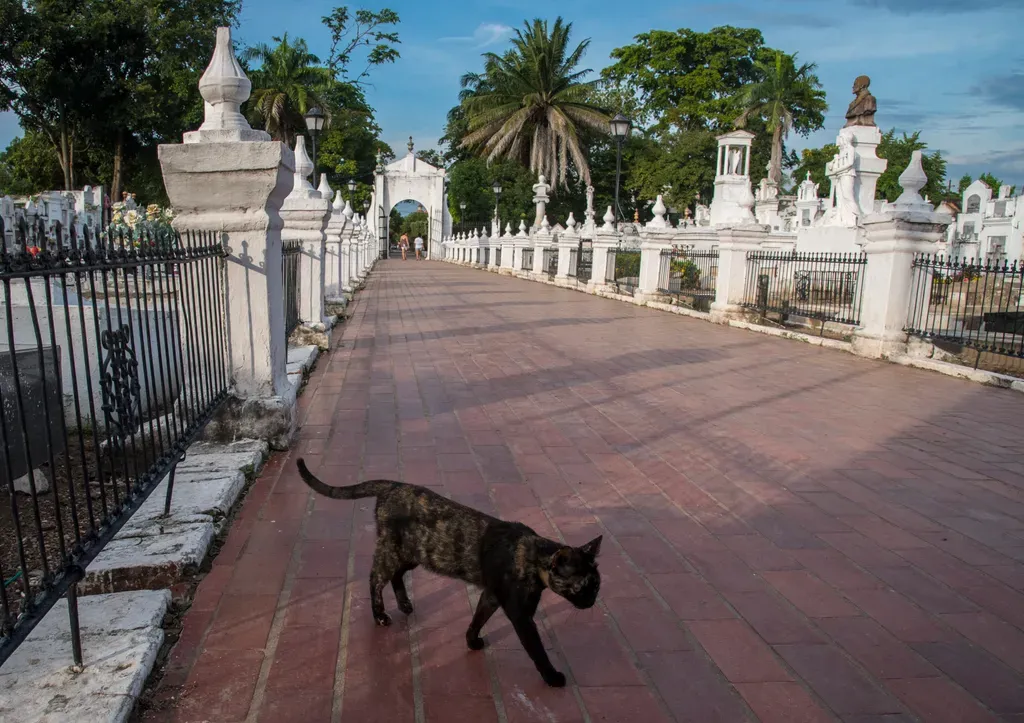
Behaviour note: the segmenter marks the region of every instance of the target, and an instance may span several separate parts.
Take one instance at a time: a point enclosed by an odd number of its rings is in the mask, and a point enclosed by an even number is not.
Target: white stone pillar
[[[344,304],[345,271],[342,248],[343,242],[343,235],[348,219],[344,216],[340,190],[335,196],[325,233],[325,299],[326,303]],[[326,175],[321,185],[321,195],[328,199],[329,193],[325,196],[323,187],[327,186]]]
[[[593,250],[591,276],[587,284],[588,291],[593,292],[607,287],[607,275],[610,252],[616,249],[619,244],[619,238],[615,223],[615,216],[610,205],[603,219],[603,225],[597,229],[592,245]]]
[[[720,323],[726,323],[729,319],[744,315],[742,304],[744,299],[747,264],[746,256],[749,251],[756,251],[767,238],[770,228],[755,223],[741,226],[719,228],[719,259],[715,301],[711,304],[711,320]]]
[[[286,370],[287,355],[282,284],[281,207],[293,184],[294,153],[265,133],[251,129],[238,109],[249,97],[251,85],[232,54],[230,28],[218,28],[214,54],[198,85],[205,102],[205,120],[198,130],[183,134],[184,145],[162,144],[158,150],[165,187],[176,214],[174,224],[179,230],[215,232],[230,250],[225,269],[226,334],[233,396],[207,428],[210,438],[260,437],[276,448],[286,448],[294,431],[295,388],[288,381]]]
[[[303,326],[311,331],[324,334],[317,337],[316,342],[325,350],[329,345],[328,324],[324,314],[325,260],[325,229],[330,216],[329,186],[326,190],[329,198],[323,198],[320,191],[313,188],[308,179],[313,170],[313,165],[305,149],[305,136],[296,137],[294,178],[291,192],[285,199],[281,209],[281,216],[284,223],[282,231],[282,241],[299,241],[303,247],[299,260],[299,318]]]
[[[878,213],[867,216],[863,221],[865,231],[864,250],[867,255],[861,310],[861,326],[854,334],[853,350],[864,356],[887,358],[906,353],[907,335],[904,330],[908,319],[913,281],[913,258],[917,253],[935,253],[952,219],[948,214],[938,212],[919,195],[927,180],[921,161],[921,151],[914,151],[909,165],[899,179],[903,192],[896,202],[887,205]]]
[[[578,249],[580,240],[580,233],[573,218],[571,216],[567,222],[567,227],[565,232],[559,235],[557,240],[558,256],[558,261],[556,277],[556,282],[560,282],[565,284],[569,284],[570,259],[571,255],[574,250]]]

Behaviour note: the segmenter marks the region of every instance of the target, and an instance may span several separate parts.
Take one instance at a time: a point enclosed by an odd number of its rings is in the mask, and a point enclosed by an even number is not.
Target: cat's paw
[[[392,621],[391,617],[385,612],[378,614],[374,614],[374,619],[377,625],[381,627],[386,627],[391,625]]]
[[[413,614],[414,610],[412,603],[408,600],[398,600],[398,607],[400,611],[407,615]]]
[[[476,651],[483,650],[486,646],[486,641],[481,637],[478,636],[474,638],[467,637],[467,644],[470,649]]]
[[[549,686],[559,688],[566,686],[566,678],[564,674],[556,670],[551,671],[542,675],[544,680]]]

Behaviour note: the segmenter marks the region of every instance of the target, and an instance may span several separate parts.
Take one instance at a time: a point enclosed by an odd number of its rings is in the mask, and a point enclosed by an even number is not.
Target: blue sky
[[[436,147],[447,111],[456,101],[461,73],[481,68],[480,53],[505,47],[510,29],[528,18],[560,15],[574,23],[575,40],[592,39],[585,65],[598,71],[608,63],[610,50],[629,43],[634,35],[652,29],[706,29],[723,24],[761,28],[768,45],[798,54],[802,62],[815,62],[831,107],[824,128],[807,139],[791,136],[790,145],[798,148],[832,142],[842,123],[854,76],[869,74],[879,109],[876,120],[883,129],[920,130],[931,149],[941,149],[949,161],[951,177],[988,170],[1010,182],[1024,183],[1024,48],[1021,44],[1024,0],[990,0],[972,10],[967,0],[742,0],[713,3],[700,0],[649,0],[635,4],[601,0],[546,2],[535,0],[500,0],[431,2],[396,0],[365,8],[391,7],[400,14],[401,58],[396,64],[374,70],[368,94],[388,143],[400,154],[410,134],[419,148]],[[326,56],[330,39],[319,19],[341,0],[308,0],[285,4],[274,0],[245,0],[236,38],[243,43],[266,41],[285,32],[306,38],[313,52]],[[17,124],[8,113],[0,116],[0,148],[17,132]]]

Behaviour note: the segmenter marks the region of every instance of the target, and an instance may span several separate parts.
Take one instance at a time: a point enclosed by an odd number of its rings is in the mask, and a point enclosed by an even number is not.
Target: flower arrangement
[[[133,203],[117,202],[111,207],[112,213],[108,230],[116,238],[122,237],[130,241],[135,248],[140,248],[144,241],[151,247],[173,240],[173,228],[171,224],[174,216],[170,208],[163,208],[156,204],[148,204],[144,213],[140,213]]]

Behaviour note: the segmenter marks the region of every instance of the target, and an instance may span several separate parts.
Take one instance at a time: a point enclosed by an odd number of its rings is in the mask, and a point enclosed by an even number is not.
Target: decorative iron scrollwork
[[[141,414],[141,388],[139,383],[138,364],[132,341],[131,329],[127,326],[121,326],[118,330],[105,330],[101,337],[101,344],[105,353],[101,364],[102,406],[107,427],[115,444],[123,448],[123,442],[138,430]]]

